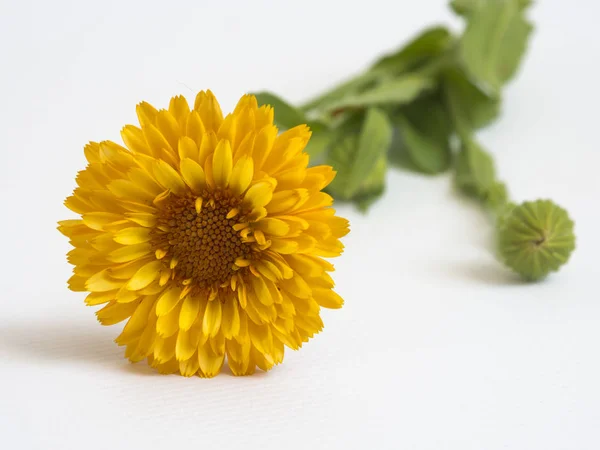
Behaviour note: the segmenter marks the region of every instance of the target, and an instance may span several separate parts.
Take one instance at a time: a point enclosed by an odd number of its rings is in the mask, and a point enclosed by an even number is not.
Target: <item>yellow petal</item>
[[[151,175],[146,169],[135,168],[128,171],[127,176],[135,185],[139,187],[153,196],[156,196],[164,190]],[[151,171],[151,168],[154,162],[154,158],[148,158],[143,164],[147,164],[147,168]],[[138,161],[143,158],[138,157]]]
[[[143,227],[151,228],[155,226],[157,219],[156,215],[148,213],[125,213],[126,218],[131,221]]]
[[[165,375],[177,373],[180,369],[180,364],[174,357],[172,359],[164,363],[158,363],[152,366],[157,369],[157,371],[161,374]]]
[[[308,199],[309,194],[307,189],[295,189],[291,190],[279,191],[274,194],[272,200],[267,207],[267,209],[270,215],[279,214],[283,214],[294,209]]]
[[[170,144],[165,137],[157,127],[151,124],[142,127],[142,131],[143,133],[149,148],[150,148],[153,156],[158,158],[167,155],[173,154],[173,149]]]
[[[227,350],[228,364],[233,374],[238,376],[251,375],[255,370],[255,364],[251,360],[250,354],[251,344],[249,340],[241,344],[234,340],[229,340],[227,343]]]
[[[181,306],[181,302],[168,313],[168,314],[158,317],[156,325],[156,329],[158,334],[164,338],[176,335],[176,334],[179,329],[179,319]]]
[[[135,274],[130,280],[127,285],[128,289],[133,291],[142,289],[146,287],[156,279],[159,275],[162,264],[160,261],[153,261],[146,264],[138,270]]]
[[[181,160],[188,158],[194,161],[198,160],[198,148],[196,143],[190,137],[184,136],[179,139],[178,146],[178,153]]]
[[[247,290],[245,285],[243,281],[243,278],[239,277],[238,280],[238,289],[237,287],[238,300],[242,308],[245,308],[247,304]]]
[[[225,353],[225,339],[222,333],[218,333],[214,338],[208,338],[209,345],[210,345],[214,353],[218,355],[221,355]]]
[[[177,172],[167,163],[161,160],[157,160],[153,166],[153,173],[159,183],[165,188],[178,195],[183,195],[186,190],[184,182]]]
[[[191,296],[187,296],[183,301],[182,306],[180,313],[179,320],[179,327],[183,330],[188,330],[196,320],[199,312],[202,301],[200,297]]]
[[[244,197],[244,202],[249,205],[253,208],[263,207],[270,202],[273,195],[274,186],[271,182],[262,181],[251,186],[246,193]]]
[[[191,111],[187,118],[186,131],[187,136],[194,141],[197,146],[199,147],[203,139],[203,136],[206,132],[205,128],[197,111]]]
[[[138,227],[131,227],[122,229],[115,234],[114,239],[115,242],[125,245],[130,245],[143,243],[148,241],[151,239],[150,232],[150,228]]]
[[[92,211],[93,207],[92,205],[78,195],[74,193],[74,195],[70,196],[65,200],[64,205],[71,210],[79,214],[81,214]]]
[[[225,354],[215,354],[208,341],[198,347],[198,358],[201,376],[210,377],[217,375],[220,371],[224,361]]]
[[[264,354],[271,354],[273,347],[273,340],[270,325],[267,324],[263,325],[259,325],[249,320],[248,325],[248,329],[250,336],[251,341],[254,347],[260,352]]]
[[[119,289],[124,283],[124,281],[112,278],[109,274],[108,270],[104,269],[89,278],[85,283],[85,287],[88,291],[93,292],[103,292],[110,291],[115,289]]]
[[[269,370],[273,367],[275,362],[273,356],[270,354],[266,354],[259,352],[254,346],[251,350],[251,354],[254,361],[259,368],[265,372]]]
[[[146,295],[156,295],[161,293],[164,289],[164,287],[159,285],[158,283],[152,283],[147,287],[138,292],[141,294]]]
[[[206,92],[200,92],[196,98],[194,108],[200,115],[202,122],[207,130],[211,130],[217,132],[223,120],[223,115],[219,103],[211,91],[207,90]]]
[[[94,230],[103,231],[105,226],[116,221],[122,220],[122,216],[118,214],[106,212],[91,212],[82,215],[82,219],[85,225]]]
[[[139,291],[134,291],[128,290],[127,286],[124,286],[118,291],[116,300],[120,303],[129,303],[134,301],[138,299],[141,295]]]
[[[153,353],[153,346],[156,336],[157,336],[155,327],[156,317],[152,312],[149,317],[148,324],[140,337],[138,344],[133,352],[129,357],[132,362],[140,361]]]
[[[332,277],[328,273],[324,273],[319,276],[314,278],[310,278],[306,279],[307,283],[311,286],[311,289],[316,288],[321,288],[332,289],[335,285]]]
[[[296,297],[293,297],[294,307],[295,305],[296,314],[302,316],[314,316],[320,314],[320,307],[318,303],[312,298],[300,299]]]
[[[255,139],[256,138],[256,134],[253,130],[249,130],[239,144],[239,145],[233,147],[234,153],[234,161],[236,161],[243,157],[251,157],[253,152]]]
[[[317,277],[323,275],[324,269],[322,265],[316,262],[314,258],[307,255],[299,254],[293,254],[291,255],[286,255],[285,259],[288,263],[292,269],[304,276],[311,277]]]
[[[209,155],[213,153],[217,145],[217,141],[216,134],[212,131],[208,131],[202,138],[200,145],[199,143],[198,161],[206,170],[210,169],[207,166],[206,161]],[[212,171],[212,164],[210,167]]]
[[[201,166],[190,158],[183,158],[180,163],[180,168],[182,176],[186,184],[191,188],[194,193],[199,194],[206,188],[206,183],[205,174]]]
[[[138,244],[125,246],[109,253],[106,257],[109,261],[121,263],[135,260],[151,253],[152,249],[151,245],[147,243]]]
[[[199,361],[197,352],[193,352],[195,353],[187,360],[183,361],[179,361],[179,370],[182,376],[186,377],[190,377],[196,374],[199,368]]]
[[[136,112],[141,126],[151,125],[155,124],[156,116],[158,112],[152,105],[146,102],[140,102],[136,107]]]
[[[127,280],[131,279],[136,272],[144,265],[150,261],[149,257],[125,263],[114,265],[110,268],[110,273],[111,277],[119,279]]]
[[[305,168],[308,162],[308,157],[306,154],[306,161],[300,164],[296,164],[290,169],[284,171],[277,174],[278,185],[280,190],[299,188],[301,184],[305,178],[306,174]]]
[[[238,334],[240,327],[240,318],[238,304],[237,300],[233,298],[229,298],[222,306],[222,316],[221,329],[223,333],[224,337],[229,339]]]
[[[274,125],[268,125],[260,130],[255,140],[254,145],[253,157],[255,160],[257,170],[261,169],[264,163],[265,163],[271,152],[279,130]]]
[[[283,280],[280,281],[280,286],[285,290],[295,296],[301,298],[306,298],[310,297],[312,292],[310,286],[306,282],[299,274],[295,273],[291,279]]]
[[[287,235],[290,230],[290,226],[282,220],[274,218],[267,217],[257,222],[254,226],[257,229],[262,231],[267,234],[275,236],[283,236]]]
[[[224,188],[228,186],[230,177],[232,172],[232,150],[229,141],[225,140],[221,140],[217,145],[213,157],[213,177],[216,187],[220,188]]]
[[[163,337],[159,335],[156,339],[154,347],[153,354],[155,361],[159,363],[164,363],[170,360],[175,357],[175,349],[177,337],[177,334],[174,334],[168,337]]]
[[[146,296],[139,304],[131,316],[120,335],[115,340],[118,345],[124,345],[140,337],[148,322],[148,318],[155,304],[156,298],[155,296]]]
[[[292,240],[287,239],[283,239],[273,238],[271,240],[271,244],[270,249],[279,253],[284,254],[290,254],[295,253],[298,249],[298,243]]]
[[[282,273],[276,265],[269,261],[265,259],[266,260],[260,260],[255,262],[254,265],[260,274],[267,279],[271,281],[276,281],[280,279],[284,278]]]
[[[337,309],[342,307],[345,301],[336,293],[332,289],[317,288],[313,288],[313,297],[316,302],[321,306],[326,308]]]
[[[274,304],[269,305],[265,305],[259,301],[254,292],[250,292],[248,295],[248,301],[244,309],[250,320],[254,322],[254,323],[263,324],[269,323],[276,319],[277,315],[277,310]]]
[[[159,317],[168,314],[180,301],[180,297],[181,289],[178,287],[172,287],[164,292],[159,298],[157,303],[156,312]]]
[[[219,140],[223,139],[228,140],[231,144],[235,142],[237,127],[237,117],[233,114],[228,114],[224,119],[217,133],[217,136]]]
[[[85,300],[85,304],[89,306],[94,306],[102,304],[107,303],[116,299],[117,290],[109,290],[111,291],[99,292],[92,292],[87,295]]]
[[[250,276],[252,286],[256,296],[260,302],[267,306],[273,304],[274,300],[272,297],[266,284],[262,277]]]
[[[101,324],[106,325],[113,325],[122,321],[130,317],[134,313],[140,302],[127,303],[110,303],[98,311],[96,313],[97,317]]]
[[[221,324],[222,314],[221,302],[217,299],[208,302],[205,310],[204,315],[202,326],[202,330],[205,335],[213,337],[218,333]]]
[[[169,105],[169,111],[178,123],[181,134],[184,134],[186,128],[186,124],[188,116],[190,109],[187,100],[182,96],[176,96],[171,99]]]
[[[99,156],[101,161],[105,163],[110,162],[110,167],[119,171],[125,171],[136,164],[131,153],[125,148],[111,141],[103,141],[99,143]],[[104,166],[105,171],[109,169],[105,164]]]
[[[117,197],[141,202],[152,199],[153,195],[144,190],[139,186],[132,182],[128,180],[123,179],[120,179],[109,182],[108,187],[109,191]]]
[[[229,359],[238,362],[242,362],[246,361],[247,365],[251,344],[249,337],[241,342],[234,339],[230,340],[228,339],[225,341],[227,354]]]
[[[326,240],[318,242],[314,249],[311,250],[311,253],[316,256],[327,257],[337,257],[343,252],[344,246],[338,239],[332,236],[332,237]]]
[[[121,136],[125,145],[129,148],[132,153],[151,155],[152,153],[151,149],[148,146],[143,134],[142,130],[132,125],[126,125],[121,131]]]
[[[254,175],[253,159],[250,157],[243,156],[238,160],[233,168],[229,184],[233,195],[240,195],[246,191]]]
[[[180,134],[179,124],[170,112],[166,110],[160,110],[157,116],[157,120],[156,124],[158,129],[167,141],[171,149],[177,149],[177,145],[179,140]]]
[[[321,190],[331,183],[331,182],[335,177],[336,173],[331,166],[327,165],[321,165],[319,166],[314,166],[306,169],[306,177],[303,182],[303,186],[312,189],[320,191]]]
[[[178,361],[184,361],[192,357],[193,354],[197,351],[201,336],[201,332],[199,328],[195,327],[188,330],[180,330],[177,337],[175,353],[176,357]]]
[[[99,155],[98,156],[99,151],[99,147],[98,143],[94,142],[90,142],[84,146],[84,153],[86,158],[89,163],[96,163],[100,162]]]

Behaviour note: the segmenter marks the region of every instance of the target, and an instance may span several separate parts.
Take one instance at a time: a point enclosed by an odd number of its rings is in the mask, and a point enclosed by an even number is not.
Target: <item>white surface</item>
[[[69,243],[55,229],[56,221],[69,216],[62,202],[74,186],[73,176],[84,166],[82,147],[87,140],[118,139],[121,126],[135,120],[134,104],[142,100],[167,106],[169,96],[211,87],[228,111],[244,91],[269,88],[293,100],[302,100],[367,64],[379,52],[393,48],[424,26],[440,21],[456,25],[443,0],[346,2],[338,1],[268,2],[145,2],[13,1],[0,3],[0,134],[2,266],[0,324],[0,447],[8,449],[235,448],[452,449],[595,450],[600,448],[599,275],[598,91],[600,42],[595,21],[600,11],[597,2],[544,0],[532,12],[537,28],[524,69],[506,91],[503,118],[480,137],[498,157],[499,170],[518,200],[549,197],[566,206],[577,221],[578,247],[568,267],[537,286],[520,284],[494,261],[488,250],[491,229],[478,209],[452,192],[448,176],[432,179],[398,171],[390,172],[388,194],[365,217],[346,207],[339,210],[352,220],[346,255],[338,260],[335,278],[347,305],[340,311],[325,311],[325,331],[271,372],[244,379],[223,375],[211,380],[156,375],[143,364],[129,365],[112,341],[119,329],[100,327],[81,297],[64,286],[71,270],[64,258]]]

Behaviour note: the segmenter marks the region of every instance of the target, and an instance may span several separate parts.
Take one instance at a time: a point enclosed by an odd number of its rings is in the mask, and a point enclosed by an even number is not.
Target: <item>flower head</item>
[[[285,345],[296,350],[323,327],[319,308],[341,308],[343,301],[333,290],[332,265],[323,258],[339,256],[344,248],[339,239],[348,233],[348,221],[335,215],[331,197],[322,191],[336,175],[330,166],[308,167],[308,156],[303,150],[311,135],[305,124],[279,134],[273,123],[273,108],[258,105],[254,96],[242,96],[233,113],[223,117],[219,104],[210,91],[198,93],[192,111],[183,97],[172,98],[168,109],[158,110],[144,102],[136,107],[140,126],[126,125],[121,132],[125,147],[110,141],[88,143],[84,150],[89,165],[77,175],[77,188],[64,204],[82,218],[59,222],[59,229],[75,247],[68,255],[68,261],[76,267],[68,285],[73,291],[87,291],[87,305],[106,305],[96,313],[99,321],[106,326],[128,320],[116,342],[126,347],[125,356],[134,362],[145,359],[161,372],[210,377],[220,372],[225,360],[235,375],[252,374],[257,366],[265,371],[283,360]]]
[[[524,278],[533,281],[541,279],[553,271],[557,271],[561,266],[567,262],[575,247],[574,223],[570,218],[567,211],[549,200],[537,200],[509,206],[508,211],[499,221],[498,234],[499,253],[505,264]]]

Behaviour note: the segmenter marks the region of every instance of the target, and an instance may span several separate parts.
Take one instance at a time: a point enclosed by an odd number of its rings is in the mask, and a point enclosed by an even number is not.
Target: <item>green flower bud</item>
[[[567,261],[575,247],[574,222],[569,218],[567,211],[555,204],[549,200],[538,200],[531,202],[525,202],[509,210],[498,222],[498,242],[500,255],[506,265],[526,279],[533,281],[543,278],[552,271],[556,271]]]

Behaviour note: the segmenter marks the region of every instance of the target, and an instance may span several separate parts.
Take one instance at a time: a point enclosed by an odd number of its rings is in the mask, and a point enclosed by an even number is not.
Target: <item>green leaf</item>
[[[451,8],[459,15],[467,16],[471,14],[475,9],[479,8],[483,4],[490,1],[498,1],[496,0],[454,0],[450,2]],[[532,4],[532,0],[519,0],[519,5],[521,9],[524,9]]]
[[[497,94],[501,86],[516,70],[523,55],[530,30],[522,15],[519,0],[495,0],[483,2],[471,12],[466,29],[460,40],[460,54],[465,69],[480,83],[492,93]]]
[[[333,133],[326,127],[315,122],[310,122],[308,124],[312,131],[312,135],[305,149],[305,151],[309,154],[311,166],[317,164],[323,154],[327,149],[331,142]]]
[[[445,27],[437,26],[426,30],[420,34],[407,44],[398,50],[381,58],[372,66],[371,71],[392,73],[397,74],[413,70],[421,64],[444,52],[450,45],[452,41],[452,35]]]
[[[476,142],[472,139],[467,139],[462,141],[462,146],[457,158],[456,171],[456,181],[458,186],[466,193],[474,196],[480,199],[485,200],[491,190],[496,184],[495,177],[496,179],[494,163],[492,157]]]
[[[443,79],[443,86],[446,96],[448,102],[448,106],[456,123],[455,124],[460,135],[462,129],[474,130],[485,126],[498,116],[500,109],[500,98],[489,96],[476,86],[467,76],[462,70],[455,68],[445,72]]]
[[[375,166],[369,175],[364,181],[354,197],[355,202],[361,212],[366,212],[369,207],[385,192],[385,177],[387,170],[387,159],[386,155],[381,155],[377,161]]]
[[[429,174],[435,174],[443,172],[449,168],[451,160],[450,136],[453,130],[451,121],[439,95],[435,95],[420,99],[404,108],[395,118],[394,122],[399,128],[401,144],[400,148],[392,148],[392,151],[404,151],[417,170]]]
[[[362,91],[375,83],[375,82],[380,75],[374,72],[365,72],[349,79],[343,82],[336,87],[314,98],[301,106],[300,105],[300,110],[307,113],[316,109],[322,109],[323,105],[331,104],[349,95],[352,95]]]
[[[280,97],[272,93],[264,91],[264,92],[255,93],[259,106],[266,105],[271,105],[274,109],[274,121],[277,126],[283,129],[289,129],[301,124],[305,124],[307,121],[303,113]]]
[[[378,163],[381,157],[386,155],[392,136],[392,127],[386,114],[376,108],[372,108],[367,111],[359,134],[348,132],[347,128],[342,126],[340,130],[340,137],[333,145],[328,155],[328,163],[338,172],[330,186],[330,191],[340,199],[351,200],[355,194],[359,193]],[[349,122],[354,123],[354,117]]]
[[[533,30],[533,26],[521,15],[516,17],[511,23],[507,31],[505,41],[500,51],[497,70],[501,81],[505,83],[511,79],[517,71],[520,62],[525,52],[529,36]]]
[[[398,78],[382,82],[374,87],[366,91],[348,96],[324,107],[324,109],[331,111],[342,110],[348,108],[364,108],[372,106],[397,105],[410,102],[416,98],[422,93],[433,88],[435,84],[433,79],[412,74],[409,74]]]
[[[420,133],[405,117],[400,117],[398,122],[404,145],[412,162],[420,171],[430,174],[435,174],[443,172],[449,167],[451,159],[451,155],[447,145],[441,145],[427,135]]]

